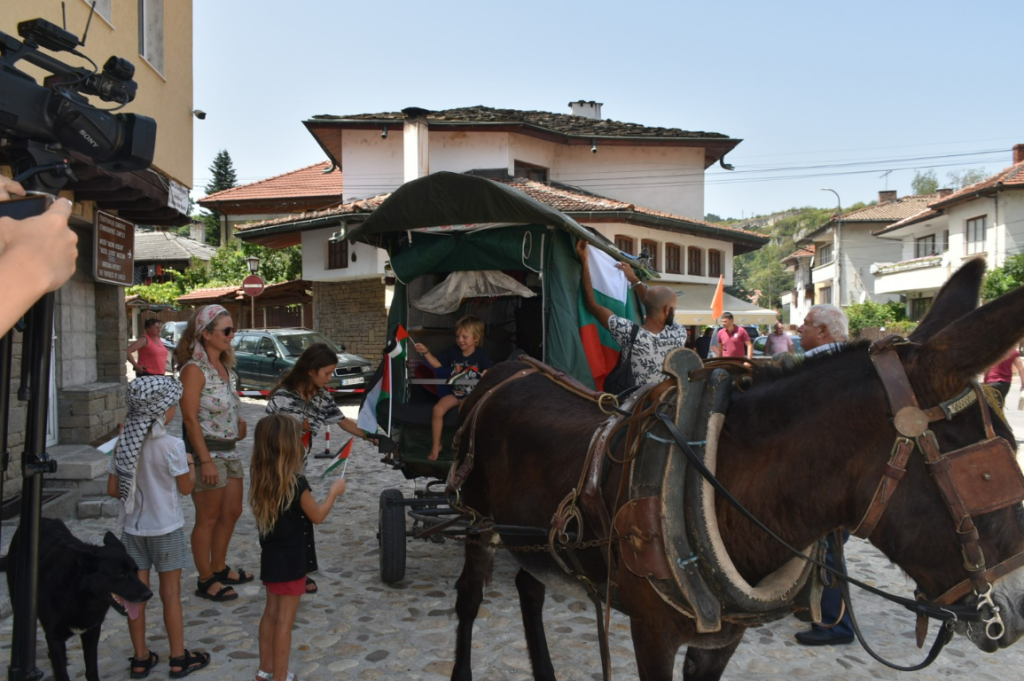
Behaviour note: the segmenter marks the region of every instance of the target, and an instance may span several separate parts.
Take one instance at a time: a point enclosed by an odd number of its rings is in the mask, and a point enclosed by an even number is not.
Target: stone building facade
[[[378,364],[387,338],[387,316],[385,306],[385,288],[378,277],[342,282],[313,282],[313,328],[333,341],[345,345],[346,351],[362,356]]]

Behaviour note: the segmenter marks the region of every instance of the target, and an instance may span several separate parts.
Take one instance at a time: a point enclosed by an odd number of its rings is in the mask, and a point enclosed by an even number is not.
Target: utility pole
[[[842,267],[841,248],[842,212],[840,196],[836,190],[828,188],[823,188],[822,191],[829,191],[836,195],[838,208],[837,225],[834,238],[834,246],[836,267],[835,272],[835,283],[837,307],[842,308]]]

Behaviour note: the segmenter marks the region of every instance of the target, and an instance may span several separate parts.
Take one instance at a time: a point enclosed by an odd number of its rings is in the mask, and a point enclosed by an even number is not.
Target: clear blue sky
[[[209,114],[195,125],[195,183],[198,196],[210,177],[208,168],[218,149],[229,150],[241,182],[254,181],[320,161],[325,156],[300,122],[313,115],[396,111],[411,105],[435,110],[472,105],[568,112],[567,101],[584,99],[604,102],[603,117],[647,125],[719,132],[745,140],[726,158],[737,170],[730,174],[715,166],[708,170],[705,209],[724,217],[748,216],[801,205],[832,206],[835,197],[819,188],[834,187],[845,205],[874,198],[887,184],[905,195],[916,168],[934,167],[941,180],[952,169],[982,168],[991,174],[1009,165],[1012,144],[1024,142],[1024,90],[1019,73],[1022,56],[1024,1],[1004,0],[977,6],[948,0],[903,2],[605,2],[406,2],[378,3],[299,0],[284,3],[261,0],[194,1],[195,106]],[[866,162],[872,163],[824,169],[809,167]]]

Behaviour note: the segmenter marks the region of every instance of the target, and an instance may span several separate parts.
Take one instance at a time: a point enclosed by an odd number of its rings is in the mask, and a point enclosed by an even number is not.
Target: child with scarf
[[[167,433],[165,427],[173,417],[183,389],[180,381],[168,376],[143,376],[129,383],[126,398],[128,409],[126,421],[109,468],[108,493],[122,502],[118,520],[122,543],[139,568],[138,578],[148,586],[151,567],[155,567],[159,577],[161,598],[170,651],[170,678],[181,678],[206,666],[211,656],[203,652],[191,652],[185,648],[180,586],[181,570],[191,565],[191,553],[183,531],[184,521],[180,497],[191,493],[195,483],[194,463],[182,440]],[[148,647],[145,632],[145,603],[136,618],[129,621],[129,631],[135,655],[130,660],[130,676],[134,679],[146,678],[160,657]]]

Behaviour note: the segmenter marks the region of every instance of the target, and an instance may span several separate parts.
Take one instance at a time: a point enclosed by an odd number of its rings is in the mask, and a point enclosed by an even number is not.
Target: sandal
[[[314,580],[307,576],[305,582],[305,594],[310,595],[318,593],[318,586]]]
[[[255,579],[255,575],[240,569],[236,571],[238,575],[238,579],[233,579],[228,576],[232,569],[230,566],[226,566],[223,570],[213,573],[213,576],[218,578],[221,583],[227,585],[235,585],[247,583],[252,581]]]
[[[148,677],[152,668],[159,662],[159,656],[154,652],[150,651],[148,656],[144,661],[134,657],[129,658],[130,666],[130,677],[133,679],[140,679]]]
[[[177,657],[173,657],[169,658],[169,667],[178,667],[180,671],[170,671],[169,676],[172,678],[182,678],[187,676],[191,673],[205,668],[210,663],[210,654],[203,652],[191,652],[185,648],[184,655]]]
[[[270,672],[266,672],[258,669],[255,675],[255,681],[273,681],[273,674]]]
[[[223,586],[214,594],[209,594],[209,588],[220,581],[216,573],[206,580],[197,580],[197,588],[195,594],[202,598],[217,602],[222,602],[237,599],[238,595],[231,586]]]

